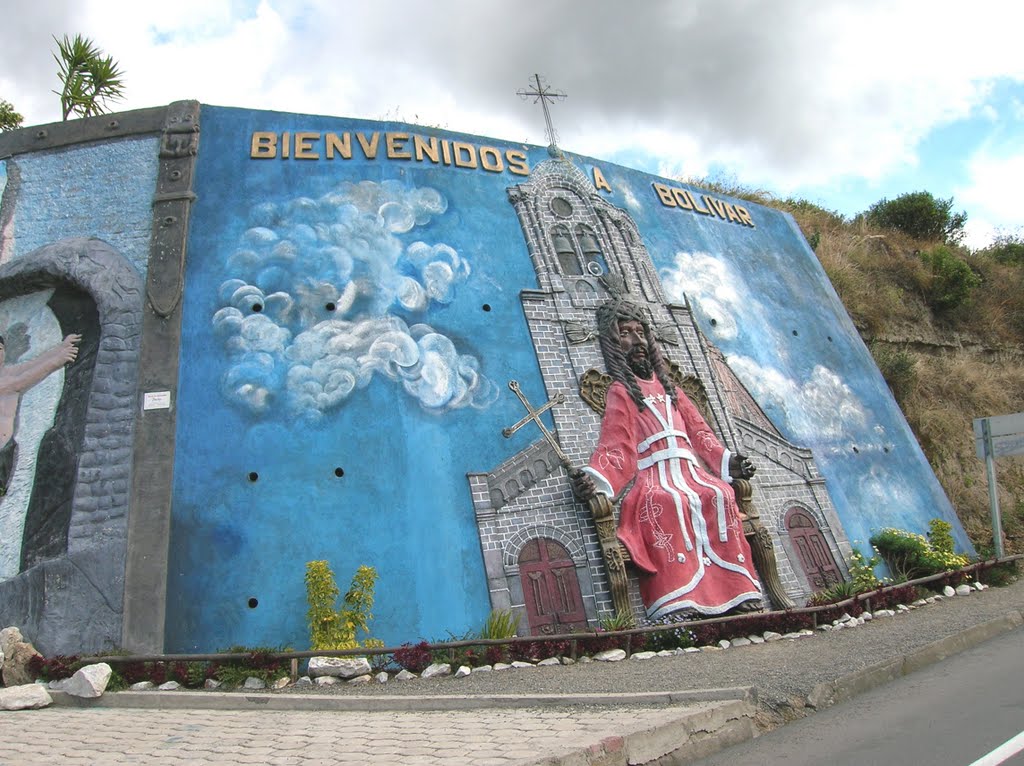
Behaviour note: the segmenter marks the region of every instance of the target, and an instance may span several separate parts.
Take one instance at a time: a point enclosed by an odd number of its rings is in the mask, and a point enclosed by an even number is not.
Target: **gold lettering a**
[[[593,180],[595,188],[604,190],[611,192],[612,190],[599,167],[595,166],[593,169]]]
[[[720,218],[725,219],[726,217],[724,210],[724,205],[722,201],[708,195],[702,195],[705,201],[714,211]]]

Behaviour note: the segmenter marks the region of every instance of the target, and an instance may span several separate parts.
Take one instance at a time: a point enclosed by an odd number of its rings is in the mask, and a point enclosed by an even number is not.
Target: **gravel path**
[[[817,633],[804,638],[640,661],[606,662],[476,673],[466,678],[450,677],[379,684],[329,686],[293,689],[304,694],[355,695],[436,695],[617,694],[641,692],[687,691],[743,687],[755,688],[760,705],[787,718],[789,712],[797,713],[812,690],[820,683],[834,681],[888,660],[898,659],[940,640],[1009,614],[1024,612],[1024,578],[1008,586],[949,598],[891,617],[881,617],[854,629]]]

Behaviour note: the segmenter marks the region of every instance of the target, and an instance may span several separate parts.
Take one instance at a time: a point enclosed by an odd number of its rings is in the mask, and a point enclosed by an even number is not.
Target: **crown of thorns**
[[[615,328],[617,322],[623,320],[636,320],[647,326],[649,322],[641,306],[631,301],[624,299],[613,299],[599,306],[596,313],[597,324],[600,331],[610,330]]]

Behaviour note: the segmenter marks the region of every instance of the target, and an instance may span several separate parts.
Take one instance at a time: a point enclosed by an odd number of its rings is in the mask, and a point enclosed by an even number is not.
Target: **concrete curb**
[[[238,692],[184,691],[138,691],[113,693],[90,699],[80,698],[55,690],[50,692],[55,706],[89,708],[246,710],[368,712],[395,711],[438,711],[477,710],[489,708],[530,708],[580,706],[659,706],[734,701],[756,704],[756,692],[754,688],[734,687],[730,688],[667,692],[629,693],[490,695],[446,695],[342,696],[287,694],[249,694]]]

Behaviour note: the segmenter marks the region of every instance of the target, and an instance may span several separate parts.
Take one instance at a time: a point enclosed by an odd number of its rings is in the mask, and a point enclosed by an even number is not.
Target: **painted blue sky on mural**
[[[537,438],[526,429],[507,440],[500,432],[523,413],[504,385],[517,378],[531,402],[547,400],[518,294],[538,286],[520,224],[505,192],[523,176],[384,156],[304,162],[249,158],[251,132],[416,132],[414,126],[204,107],[185,292],[168,611],[168,650],[213,650],[236,644],[288,643],[305,649],[303,573],[307,560],[328,559],[343,589],[358,565],[373,565],[379,572],[373,634],[389,643],[442,638],[479,628],[490,609],[467,473],[491,470]],[[664,206],[651,189],[654,176],[586,158],[569,157],[589,177],[597,166],[612,188],[605,196],[633,217],[671,302],[691,301],[701,326],[776,426],[794,443],[813,450],[848,537],[863,544],[871,530],[888,524],[923,532],[932,517],[956,519],[874,365],[810,249],[785,214],[749,205],[755,228]],[[548,158],[545,149],[431,130],[449,140],[524,152],[531,167]]]

